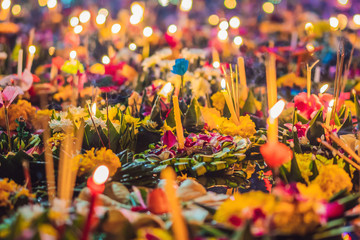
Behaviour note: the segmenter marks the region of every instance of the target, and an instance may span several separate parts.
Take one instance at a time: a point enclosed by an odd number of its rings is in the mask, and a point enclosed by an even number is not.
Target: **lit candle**
[[[188,238],[188,232],[182,215],[180,205],[174,188],[176,175],[173,169],[169,167],[168,167],[161,172],[161,178],[166,180],[165,187],[165,192],[169,203],[171,215],[172,222],[172,226],[175,237],[174,239],[179,240],[187,240]]]
[[[21,78],[22,76],[22,72],[23,56],[23,49],[20,49],[18,55],[18,61],[17,70],[18,78]]]
[[[214,68],[219,68],[220,66],[220,60],[218,51],[215,49],[213,49],[212,52],[212,56],[213,64],[212,64]]]
[[[179,149],[183,149],[184,147],[184,143],[185,141],[183,133],[183,128],[181,118],[181,113],[180,111],[178,97],[174,95],[172,99],[173,100],[174,112],[176,128],[177,138],[179,146]]]
[[[319,93],[319,97],[321,97],[323,93],[325,93],[328,88],[328,84],[325,84],[320,88]]]
[[[29,49],[29,55],[26,69],[30,71],[31,73],[31,69],[34,57],[36,51],[36,47],[34,45],[30,45],[28,51]]]
[[[274,54],[270,54],[267,60],[266,65],[266,73],[267,87],[268,105],[268,109],[271,109],[274,104],[276,103],[277,97],[277,89],[276,70],[276,59]],[[272,48],[274,47],[274,43],[272,42],[270,42],[269,47]]]
[[[83,230],[81,240],[87,240],[90,232],[92,218],[94,214],[96,200],[97,196],[103,192],[105,188],[105,182],[107,181],[109,174],[109,168],[104,165],[102,165],[95,169],[93,176],[89,178],[87,182],[87,186],[90,190],[91,194],[89,209],[89,210],[87,218],[84,229]]]
[[[285,101],[283,100],[279,100],[269,111],[268,123],[267,138],[270,143],[278,142],[278,118],[285,106]]]
[[[225,79],[222,79],[221,82],[222,92],[225,99],[227,105],[230,112],[232,121],[237,124],[239,123],[237,117],[234,106],[232,99],[231,99],[229,94],[227,90],[226,89],[226,83]]]
[[[327,127],[330,127],[330,123],[332,110],[334,103],[334,99],[332,99],[329,103],[329,104],[326,115],[326,121],[325,123]]]

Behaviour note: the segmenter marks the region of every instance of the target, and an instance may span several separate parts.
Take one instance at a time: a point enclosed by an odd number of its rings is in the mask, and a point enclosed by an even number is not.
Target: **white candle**
[[[321,67],[317,66],[315,69],[314,81],[315,83],[319,83],[320,82],[321,72]]]
[[[23,55],[23,49],[20,49],[18,54],[18,58],[17,73],[19,78],[23,77],[22,76],[22,71]]]

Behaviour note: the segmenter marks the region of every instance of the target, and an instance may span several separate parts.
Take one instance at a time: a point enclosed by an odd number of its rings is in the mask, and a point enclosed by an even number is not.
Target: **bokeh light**
[[[115,34],[119,33],[121,29],[121,25],[117,23],[116,23],[112,25],[111,30],[112,33]]]
[[[270,2],[265,2],[262,6],[264,12],[268,14],[269,14],[273,13],[275,8],[273,4]]]
[[[85,23],[89,21],[91,17],[91,15],[89,11],[85,10],[81,12],[79,18],[81,23]]]
[[[219,17],[217,15],[213,14],[214,15],[210,15],[208,19],[209,24],[214,26],[218,24],[219,22]]]
[[[146,37],[150,37],[153,33],[153,29],[150,27],[148,26],[144,28],[143,31],[143,35]]]
[[[233,9],[235,8],[237,4],[236,0],[225,0],[224,2],[224,6],[229,9]]]
[[[168,31],[168,32],[173,34],[174,33],[177,31],[177,26],[173,24],[171,24],[170,26],[169,24]]]
[[[135,43],[131,43],[129,44],[129,48],[131,51],[135,51],[137,49],[137,45]]]
[[[19,15],[21,12],[21,6],[17,4],[13,6],[11,12],[12,10],[12,14],[15,16]]]
[[[243,42],[243,40],[241,36],[236,36],[234,39],[234,44],[238,46],[240,46]]]

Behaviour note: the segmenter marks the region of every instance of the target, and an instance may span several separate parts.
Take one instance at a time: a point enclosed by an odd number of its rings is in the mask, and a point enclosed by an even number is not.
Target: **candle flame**
[[[92,106],[91,110],[93,115],[96,115],[96,104],[95,102]]]
[[[29,46],[29,52],[30,54],[34,54],[36,51],[36,47],[34,45],[30,45],[32,46]]]
[[[320,93],[323,94],[328,88],[328,84],[324,84],[320,89]]]
[[[226,83],[225,79],[222,79],[221,82],[221,88],[224,90],[226,87]]]
[[[107,180],[109,176],[109,170],[107,166],[103,165],[101,165],[94,171],[93,178],[94,183],[99,185],[105,183]]]
[[[331,109],[333,107],[334,103],[334,99],[332,99],[329,103],[329,109]]]
[[[280,100],[269,110],[269,114],[272,119],[276,119],[280,115],[283,110],[285,106],[285,102],[284,100]]]

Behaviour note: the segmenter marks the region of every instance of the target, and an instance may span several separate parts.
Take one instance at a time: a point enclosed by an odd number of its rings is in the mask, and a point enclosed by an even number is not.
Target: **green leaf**
[[[160,97],[159,95],[156,99],[151,112],[150,116],[150,120],[151,120],[157,123],[159,127],[162,127],[163,125],[163,121],[161,115],[161,106]]]
[[[294,182],[300,182],[304,183],[305,181],[301,175],[301,172],[297,162],[295,153],[293,153],[293,157],[291,161],[290,178],[291,178],[290,180]]]
[[[279,169],[279,174],[282,179],[285,183],[289,183],[288,178],[288,177],[290,174],[286,168],[282,165]]]
[[[166,117],[166,122],[168,126],[172,128],[176,126],[174,111],[174,108],[172,108],[168,115],[167,119]],[[183,116],[182,112],[180,111],[181,116]]]
[[[360,107],[359,100],[356,94],[354,94],[354,100],[356,111],[356,116],[358,124],[358,129],[360,129]]]
[[[105,135],[108,136],[109,136],[110,145],[110,149],[114,152],[116,153],[120,151],[119,147],[120,145],[118,144],[121,137],[120,133],[118,132],[117,131],[112,122],[108,119],[107,122],[108,129],[103,129],[103,131],[106,131]]]
[[[294,131],[292,131],[293,135],[294,150],[293,148],[293,150],[297,153],[302,153],[301,147],[298,136],[297,131],[292,130]]]
[[[303,124],[306,124],[310,121],[307,119],[297,112],[296,111],[296,115],[298,120],[299,121]]]
[[[193,98],[193,99],[188,109],[185,114],[184,121],[184,128],[188,131],[199,131],[203,128],[205,124],[200,108],[200,106],[196,98]]]
[[[242,112],[245,113],[255,114],[257,110],[255,102],[256,99],[255,98],[252,90],[249,90],[248,96],[245,102],[243,107]]]
[[[345,227],[336,228],[329,231],[324,232],[320,233],[314,234],[313,239],[317,240],[324,239],[331,239],[338,236],[341,236],[342,233],[347,232],[351,232],[355,229],[354,228],[353,226],[343,226]]]
[[[314,118],[313,118],[309,124],[310,126],[307,133],[307,138],[309,139],[310,143],[311,144],[316,146],[319,144],[317,140],[317,138],[321,138],[320,137],[325,134],[324,129],[320,126],[317,124],[323,122],[323,106],[317,113]]]
[[[354,128],[352,122],[352,116],[350,110],[348,110],[348,114],[346,115],[348,115],[344,122],[340,128],[338,132],[338,135],[342,135],[352,133]]]
[[[312,176],[310,177],[309,178],[310,181],[314,180],[319,174],[319,172],[315,161],[313,161],[315,160],[311,161],[310,165],[310,169],[312,173]]]

